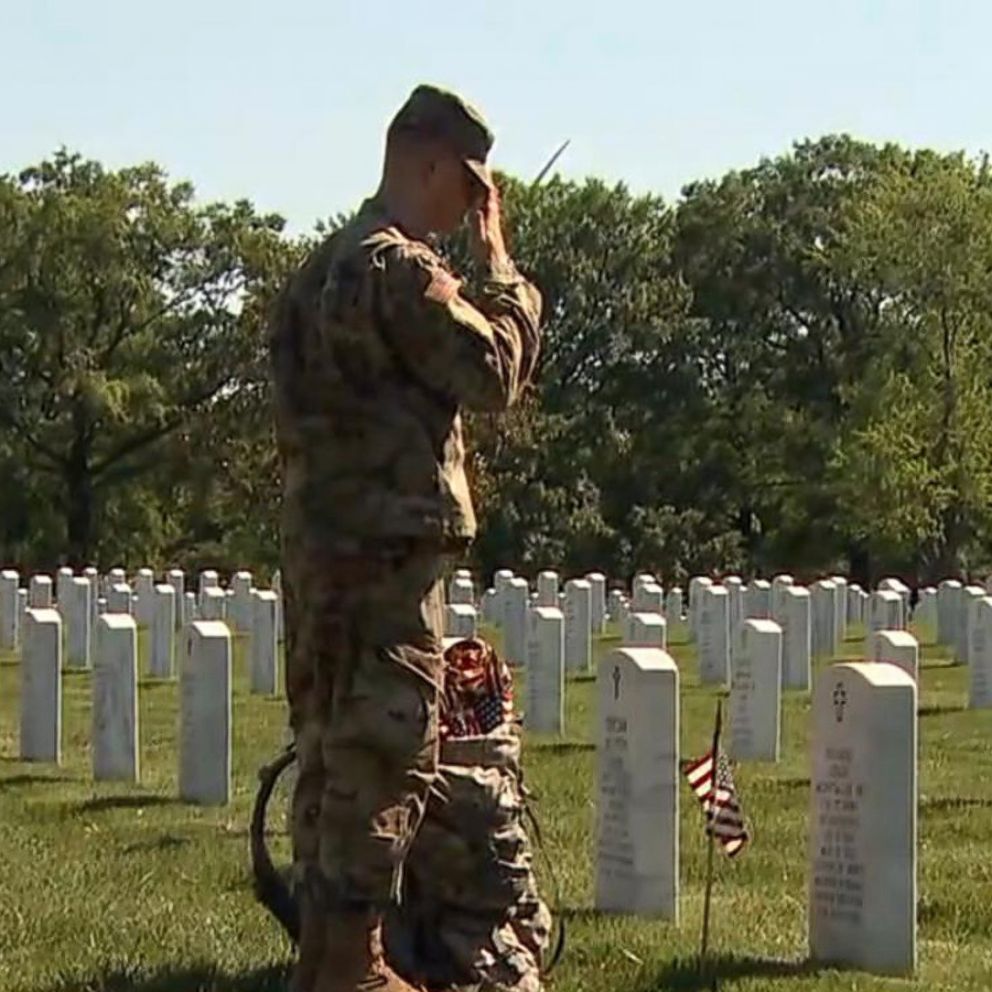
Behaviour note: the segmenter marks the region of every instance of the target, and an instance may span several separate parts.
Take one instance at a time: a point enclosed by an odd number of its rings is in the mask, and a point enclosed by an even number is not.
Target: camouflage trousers
[[[541,969],[551,941],[551,916],[537,891],[532,850],[525,823],[525,800],[520,773],[520,740],[513,725],[508,725],[485,736],[447,741],[442,743],[438,779],[408,858],[402,899],[386,918],[386,943],[391,964],[409,980],[431,989],[470,989],[474,992],[542,992]]]
[[[403,548],[357,555],[285,554],[286,682],[298,763],[298,777],[292,801],[293,878],[305,919],[309,907],[331,912],[352,907],[384,909],[399,897],[403,864],[422,819],[438,763],[437,703],[442,664],[441,645],[443,594],[439,579],[444,558],[434,549]]]

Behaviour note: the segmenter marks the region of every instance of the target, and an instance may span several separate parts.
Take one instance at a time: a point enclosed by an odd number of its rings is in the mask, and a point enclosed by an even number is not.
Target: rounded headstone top
[[[105,613],[100,615],[97,622],[105,626],[109,629],[121,629],[136,630],[136,624],[134,619],[130,614],[118,613]]]
[[[751,618],[744,621],[743,627],[757,633],[782,633],[782,627],[776,622],[768,619],[756,618]]]
[[[230,638],[230,630],[225,622],[217,620],[194,620],[191,625],[192,629],[196,631],[200,636],[207,638]]]
[[[847,672],[856,676],[870,685],[878,687],[909,687],[915,690],[916,685],[910,676],[902,669],[894,665],[871,662],[845,662],[830,666],[821,674],[820,678]]]
[[[632,665],[644,671],[671,671],[678,672],[678,666],[669,653],[659,648],[639,647],[621,647],[612,651],[600,662],[601,666],[620,663]]]

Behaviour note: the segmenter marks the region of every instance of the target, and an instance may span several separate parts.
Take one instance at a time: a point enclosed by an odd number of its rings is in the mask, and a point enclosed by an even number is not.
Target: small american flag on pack
[[[513,706],[512,675],[508,667],[489,644],[481,639],[474,638],[458,641],[445,652],[444,680],[440,703],[440,735],[442,740],[480,736],[489,733],[514,719]]]
[[[738,854],[750,838],[731,772],[729,761],[723,751],[717,746],[716,762],[712,750],[698,760],[687,764],[683,769],[692,789],[702,804],[707,823],[706,830],[717,838],[728,856],[733,857]]]

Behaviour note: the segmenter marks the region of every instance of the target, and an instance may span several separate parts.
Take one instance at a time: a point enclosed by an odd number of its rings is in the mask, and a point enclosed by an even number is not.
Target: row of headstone
[[[231,767],[231,634],[225,623],[196,620],[186,630],[180,681],[179,795],[183,800],[199,803],[227,803],[230,797]],[[122,613],[100,615],[96,630],[92,690],[92,758],[94,779],[136,782],[140,779],[137,637],[136,618]],[[53,608],[28,609],[24,628],[21,691],[20,758],[25,761],[61,763],[62,727],[62,616]],[[274,653],[274,593],[262,594],[256,605],[256,625],[261,615],[269,635],[265,641]],[[271,669],[260,664],[261,648],[252,656],[252,684],[272,693]]]
[[[823,670],[814,689],[811,758],[808,939],[812,958],[826,964],[853,966],[884,974],[911,974],[916,965],[917,845],[917,695],[915,682],[893,664],[843,663]],[[598,670],[596,870],[595,901],[598,910],[679,919],[679,669],[662,649],[621,648],[603,659]],[[745,621],[731,710],[737,719],[729,741],[731,750],[773,754],[778,747],[776,714],[761,717],[759,700],[774,699],[781,683],[781,631],[774,621],[762,618]]]

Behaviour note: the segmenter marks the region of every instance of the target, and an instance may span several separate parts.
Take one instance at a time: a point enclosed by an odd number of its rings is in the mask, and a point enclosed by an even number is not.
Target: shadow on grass
[[[921,807],[928,812],[952,812],[970,808],[977,808],[992,809],[992,798],[950,797],[923,797],[920,802]]]
[[[153,839],[129,844],[122,848],[123,852],[127,854],[137,853],[142,854],[158,851],[170,850],[185,846],[191,843],[190,838],[170,834],[166,834]]]
[[[15,787],[49,783],[64,783],[74,781],[71,777],[63,775],[43,775],[28,773],[24,773],[6,777],[0,777],[0,791],[10,787]]]
[[[709,959],[705,976],[699,973],[697,958],[678,958],[668,964],[656,975],[637,985],[636,992],[682,992],[686,990],[707,990],[720,987],[720,982],[725,979],[758,978],[787,980],[818,974],[820,966],[808,960],[794,960],[767,958],[745,955],[722,954]]]
[[[163,796],[155,794],[140,794],[138,795],[126,795],[97,797],[78,803],[69,804],[69,810],[76,815],[122,809],[141,809],[154,806],[181,805],[181,801],[176,798]]]
[[[163,968],[152,971],[133,969],[115,970],[91,976],[66,975],[47,988],[44,992],[285,992],[289,977],[289,965],[272,965],[238,974],[226,974],[207,964],[185,967]]]
[[[785,778],[768,779],[761,783],[763,788],[788,790],[809,788],[811,781],[809,777],[783,777]]]
[[[937,705],[923,706],[918,709],[918,714],[921,718],[925,717],[964,712],[966,707],[959,704],[939,704]]]
[[[920,661],[920,667],[925,670],[929,670],[948,669],[958,667],[956,662],[941,655],[936,656],[921,656]]]
[[[535,741],[531,745],[534,749],[544,755],[569,755],[579,753],[583,753],[595,750],[595,744],[588,742],[570,742],[566,741],[556,742],[545,742]]]

